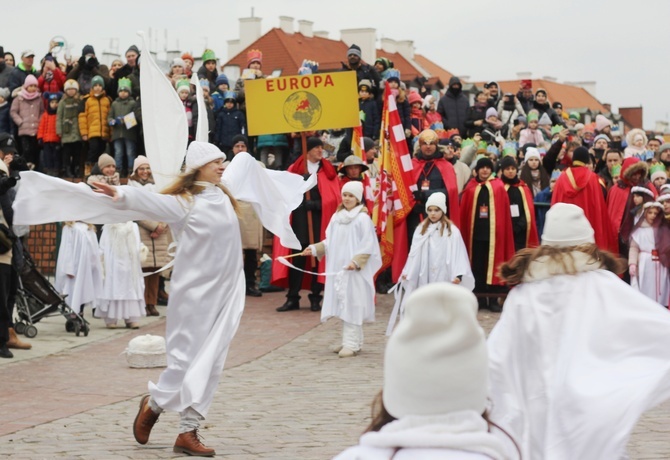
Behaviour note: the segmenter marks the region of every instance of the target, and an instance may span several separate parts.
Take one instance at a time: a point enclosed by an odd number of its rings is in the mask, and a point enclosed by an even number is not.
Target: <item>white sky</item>
[[[263,18],[262,33],[279,26],[280,15],[313,21],[315,30],[328,30],[332,39],[339,39],[339,29],[369,27],[377,29],[377,37],[413,40],[417,51],[456,75],[468,75],[475,81],[515,79],[518,71],[531,71],[533,79],[551,75],[561,81],[597,81],[596,98],[617,107],[644,106],[644,128],[653,129],[657,120],[670,120],[670,96],[665,86],[670,80],[670,0],[560,0],[469,0],[458,2],[447,0],[402,1],[340,0],[254,0],[249,2],[222,0],[117,0],[110,2],[59,0],[7,0],[4,10],[0,44],[18,57],[22,49],[33,49],[38,57],[44,54],[51,36],[62,35],[74,46],[73,54],[79,55],[84,44],[91,43],[99,56],[109,46],[110,38],[117,38],[122,54],[130,44],[139,43],[135,31],[152,28],[159,31],[161,49],[164,42],[164,30],[168,29],[168,47],[190,51],[199,56],[207,43],[222,61],[227,60],[227,40],[239,38],[238,17],[249,17],[252,6],[256,16]]]

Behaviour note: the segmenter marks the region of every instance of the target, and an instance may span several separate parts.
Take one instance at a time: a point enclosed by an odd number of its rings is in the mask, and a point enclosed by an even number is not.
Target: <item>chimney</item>
[[[329,35],[329,32],[327,31],[314,31],[313,34],[316,37],[328,39]]]
[[[551,82],[556,82],[557,80],[557,78],[549,76],[543,76],[542,79]]]
[[[313,23],[312,21],[304,20],[298,20],[299,30],[299,31],[302,35],[306,37],[310,37],[310,38],[314,36],[313,31]]]
[[[388,53],[393,53],[397,52],[396,41],[393,39],[384,37],[380,39],[381,45],[381,49]]]
[[[533,72],[524,71],[522,72],[517,72],[517,75],[518,79],[522,80],[527,79],[531,79],[532,73]]]
[[[240,46],[240,41],[239,39],[235,39],[233,40],[229,40],[227,41],[228,47],[227,57],[231,58],[235,56],[243,49],[241,45]]]
[[[240,48],[243,49],[257,40],[261,37],[261,18],[257,17],[249,17],[247,18],[240,18],[239,21],[240,34],[239,41]],[[228,56],[234,56],[233,54]]]
[[[397,52],[410,61],[414,59],[414,46],[412,40],[402,40],[396,42]]]
[[[356,29],[343,29],[340,31],[341,35],[341,40],[348,46],[355,44],[361,48],[362,56],[362,60],[370,64],[372,64],[376,59],[376,29],[372,28],[358,28]],[[343,55],[343,59],[347,58]]]
[[[280,29],[286,33],[287,34],[293,34],[294,32],[293,26],[294,18],[292,17],[285,16],[281,16],[279,17],[280,23]]]

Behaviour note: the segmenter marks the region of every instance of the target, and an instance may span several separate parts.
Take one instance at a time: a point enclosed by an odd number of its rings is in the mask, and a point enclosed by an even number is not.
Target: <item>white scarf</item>
[[[362,210],[363,206],[362,204],[355,207],[350,210],[342,209],[335,214],[334,218],[339,224],[343,225],[347,225],[351,223],[358,215]]]

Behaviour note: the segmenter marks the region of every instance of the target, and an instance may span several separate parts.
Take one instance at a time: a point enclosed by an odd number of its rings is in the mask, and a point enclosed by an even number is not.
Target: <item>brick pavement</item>
[[[366,342],[363,352],[356,358],[340,359],[328,349],[339,342],[341,331],[337,319],[315,327],[317,316],[307,311],[276,314],[269,307],[279,304],[266,295],[261,301],[266,307],[256,307],[257,299],[250,300],[241,329],[230,352],[228,364],[207,420],[202,428],[205,444],[218,450],[219,457],[234,459],[327,459],[355,442],[369,419],[369,404],[382,384],[382,355],[385,342],[384,331],[392,302],[391,296],[379,296],[378,322],[365,326]],[[136,413],[140,395],[145,391],[146,378],[158,376],[159,370],[130,370],[120,365],[106,371],[104,360],[96,359],[90,364],[109,378],[117,401],[107,402],[101,399],[107,385],[70,379],[70,385],[86,387],[87,397],[98,401],[94,408],[76,411],[52,421],[37,422],[36,426],[0,437],[0,454],[19,459],[55,458],[144,459],[175,458],[172,448],[179,416],[169,413],[162,415],[147,446],[138,446],[133,440],[130,425]],[[647,414],[641,422],[630,444],[631,459],[670,459],[670,442],[667,436],[668,404]],[[116,340],[125,347],[130,334],[118,338],[68,351],[64,356],[80,361],[101,352]],[[32,374],[41,361],[60,362],[61,354],[0,368],[2,372],[21,373],[26,382],[33,380]],[[14,407],[11,412],[29,412],[54,398],[54,393],[45,391],[26,407]],[[494,325],[498,315],[486,313],[480,314],[480,321],[487,331]],[[284,338],[284,346],[265,343],[254,347],[254,342],[262,343],[270,334]],[[114,373],[126,374],[125,386],[115,383]],[[12,399],[3,394],[2,406]],[[290,334],[283,334],[284,329],[292,329]],[[90,372],[89,379],[97,373]]]

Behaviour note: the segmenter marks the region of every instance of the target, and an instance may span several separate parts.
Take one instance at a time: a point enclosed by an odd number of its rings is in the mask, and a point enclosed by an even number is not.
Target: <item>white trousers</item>
[[[189,407],[180,413],[179,433],[183,433],[192,431],[199,428],[200,424],[200,421],[204,419],[204,417],[191,407]],[[149,407],[154,413],[159,414],[163,412],[163,409],[157,405],[153,398],[149,398]]]
[[[364,338],[362,325],[357,325],[353,324],[343,321],[343,336],[342,343],[343,347],[350,349],[354,351],[360,351],[362,347]]]

